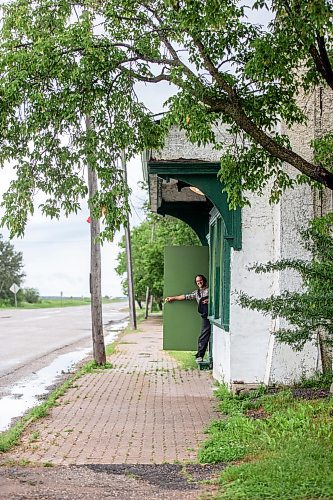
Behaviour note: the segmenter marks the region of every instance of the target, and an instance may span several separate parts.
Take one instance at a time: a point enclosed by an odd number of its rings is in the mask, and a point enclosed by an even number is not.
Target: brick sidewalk
[[[162,351],[162,330],[161,319],[156,317],[141,323],[139,331],[125,334],[121,339],[114,354],[108,359],[113,365],[113,369],[88,374],[78,379],[73,387],[59,401],[59,406],[52,408],[49,416],[31,425],[24,436],[22,444],[1,458],[7,460],[27,460],[32,463],[48,463],[65,465],[76,464],[149,464],[174,463],[178,461],[195,461],[199,444],[204,438],[203,430],[216,415],[214,410],[213,383],[210,373],[197,370],[187,371],[180,369],[175,361],[166,353]]]

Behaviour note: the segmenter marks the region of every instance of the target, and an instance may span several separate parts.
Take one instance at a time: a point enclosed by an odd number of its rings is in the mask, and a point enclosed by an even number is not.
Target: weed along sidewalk
[[[0,456],[3,465],[0,469],[0,491],[6,491],[10,484],[14,489],[7,491],[7,499],[15,490],[14,486],[21,474],[29,476],[31,498],[38,498],[38,473],[45,484],[52,483],[51,477],[63,477],[62,486],[68,497],[72,498],[65,476],[72,472],[71,485],[81,474],[96,474],[108,471],[108,481],[114,473],[119,485],[119,477],[131,483],[139,474],[141,490],[145,483],[151,489],[144,491],[141,498],[197,498],[199,485],[185,478],[184,463],[204,480],[203,466],[197,465],[197,454],[200,443],[205,439],[204,430],[216,416],[213,392],[213,381],[209,372],[182,369],[170,355],[162,350],[162,320],[158,317],[153,317],[139,325],[139,331],[123,333],[108,361],[113,365],[110,369],[94,370],[79,377],[50,410],[47,416],[36,421],[27,427],[18,445]],[[112,496],[115,486],[109,485],[109,498],[133,498],[128,492],[133,490],[135,498],[141,497],[134,484]],[[80,490],[80,495],[93,498],[92,494]],[[159,484],[150,479],[163,476]],[[150,471],[148,480],[143,471]],[[105,498],[99,493],[96,498]]]

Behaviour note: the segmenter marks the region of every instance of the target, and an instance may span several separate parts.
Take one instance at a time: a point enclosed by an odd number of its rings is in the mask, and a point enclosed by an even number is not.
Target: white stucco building
[[[235,212],[229,211],[216,174],[219,167],[219,152],[209,147],[199,148],[189,143],[182,132],[172,127],[162,151],[153,151],[146,154],[145,163],[146,175],[149,182],[152,210],[162,214],[169,214],[183,219],[196,230],[203,244],[209,243],[209,279],[211,291],[210,304],[210,317],[213,328],[213,374],[215,378],[228,384],[230,388],[245,384],[291,383],[303,376],[310,376],[322,367],[319,351],[315,344],[309,344],[300,352],[295,352],[288,345],[277,343],[273,333],[280,327],[279,322],[254,311],[243,309],[237,303],[235,291],[243,291],[255,297],[266,297],[272,294],[278,294],[287,288],[295,290],[301,286],[299,276],[291,270],[259,275],[247,269],[255,263],[273,261],[286,257],[309,258],[301,244],[298,230],[306,225],[309,220],[324,211],[332,209],[332,192],[324,192],[320,195],[308,186],[299,186],[284,193],[279,204],[269,205],[269,189],[260,197],[254,194],[250,194],[251,206]],[[318,89],[304,100],[309,117],[308,126],[288,131],[295,149],[311,160],[310,141],[325,129],[333,129],[332,114],[328,113],[323,102],[331,106],[332,101],[322,89]],[[217,132],[226,144],[231,140],[225,129],[222,125]],[[198,188],[205,196],[194,194],[190,187]],[[319,98],[323,100],[319,107],[317,102]]]

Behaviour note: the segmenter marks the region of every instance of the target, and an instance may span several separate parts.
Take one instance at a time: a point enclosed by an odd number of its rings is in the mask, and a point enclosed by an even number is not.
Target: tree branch
[[[235,99],[239,100],[235,90],[225,79],[222,73],[220,73],[213,63],[209,55],[206,53],[204,45],[201,41],[197,40],[192,37],[193,41],[197,48],[206,68],[212,77],[218,85],[231,99]]]
[[[246,132],[253,140],[259,144],[273,156],[293,166],[302,173],[332,189],[333,189],[333,174],[323,167],[312,164],[291,150],[279,144],[269,135],[262,129],[258,127],[252,119],[247,116],[243,108],[242,102],[236,91],[225,79],[223,75],[217,70],[206,51],[201,41],[193,40],[203,60],[205,66],[217,84],[226,94],[227,99],[224,101],[221,99],[215,100],[207,96],[203,98],[203,102],[210,107],[211,112],[221,112],[232,118],[238,126]]]
[[[204,97],[203,102],[210,107],[210,112],[223,113],[232,118],[236,124],[250,136],[254,141],[260,145],[273,156],[291,165],[303,174],[333,190],[333,173],[322,167],[309,162],[291,150],[279,144],[270,136],[260,128],[251,120],[237,103],[229,101],[224,102],[221,100],[215,102],[211,99]]]
[[[324,79],[328,85],[333,91],[333,73],[332,69],[327,53],[325,45],[325,41],[323,37],[318,33],[316,35],[316,41],[318,46],[318,50],[314,43],[311,44],[309,48],[309,52],[313,60],[317,70],[321,75]],[[283,3],[288,14],[292,19],[296,16],[287,0],[283,0]],[[297,29],[295,34],[298,34],[299,38],[304,47],[301,35]]]
[[[147,77],[140,74],[130,69],[120,66],[119,65],[119,70],[123,72],[127,72],[129,74],[134,78],[140,81],[142,81],[148,83],[157,83],[163,81],[171,82],[172,83],[173,81],[170,75],[169,75],[162,73],[154,77]]]
[[[164,29],[158,27],[151,21],[150,23],[155,29],[159,36],[161,41],[162,41],[169,52],[173,58],[172,66],[180,66],[183,70],[186,75],[191,79],[197,79],[197,75],[187,66],[181,60],[178,55],[178,53],[169,40],[166,35]],[[146,9],[153,14],[161,26],[163,22],[161,18],[157,15],[155,11],[146,5],[143,4]]]
[[[327,83],[332,89],[333,91],[333,72],[332,68],[327,52],[324,37],[317,34],[316,38],[320,56],[320,60],[323,70],[323,75]],[[321,70],[317,67],[318,71],[320,71]]]

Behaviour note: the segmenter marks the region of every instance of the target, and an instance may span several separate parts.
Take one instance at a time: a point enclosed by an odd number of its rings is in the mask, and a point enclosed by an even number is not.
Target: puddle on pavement
[[[52,363],[18,382],[11,388],[9,395],[0,399],[0,432],[8,429],[13,418],[22,416],[26,411],[39,404],[41,400],[49,391],[48,388],[54,384],[61,375],[68,373],[73,370],[76,364],[81,361],[92,351],[92,347],[84,348],[58,356]],[[128,322],[124,321],[108,326],[105,335],[105,345],[109,344],[115,339],[118,332],[127,326]]]

